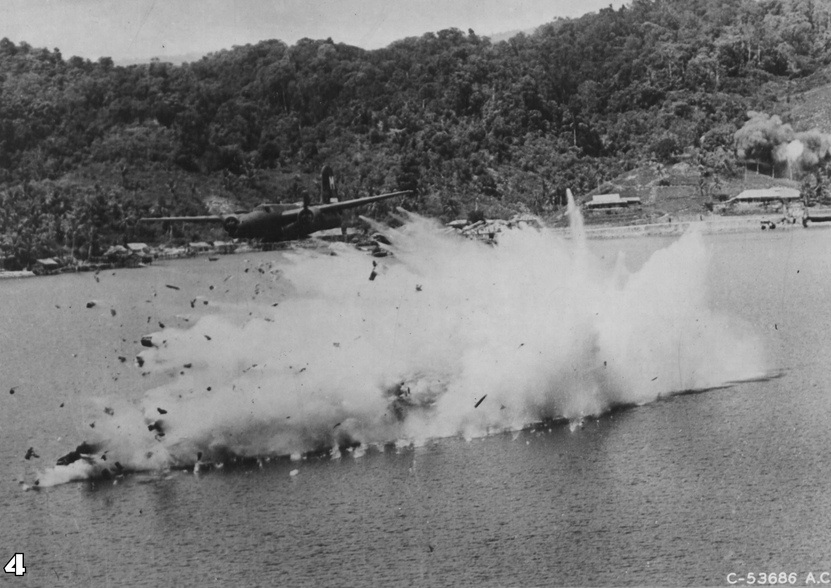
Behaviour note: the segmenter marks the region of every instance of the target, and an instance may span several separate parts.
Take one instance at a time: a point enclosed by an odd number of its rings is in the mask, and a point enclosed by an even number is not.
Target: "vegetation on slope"
[[[134,223],[145,214],[200,214],[217,202],[235,208],[281,199],[297,173],[310,188],[324,162],[339,173],[341,197],[353,197],[393,189],[416,189],[418,197],[407,205],[425,214],[447,219],[479,210],[492,217],[522,211],[551,216],[562,205],[566,186],[583,195],[646,163],[669,164],[684,160],[712,185],[742,173],[745,162],[737,159],[735,138],[751,111],[779,114],[789,123],[790,107],[799,115],[799,97],[811,98],[826,90],[831,51],[831,7],[817,0],[635,0],[628,6],[546,24],[534,33],[495,43],[470,31],[446,30],[396,42],[383,49],[368,51],[327,40],[302,40],[291,47],[277,40],[224,50],[180,67],[161,62],[117,68],[109,57],[94,62],[4,39],[0,43],[0,247],[8,265],[27,266],[36,258],[63,252],[86,258],[113,241],[158,239],[161,229]],[[828,151],[810,168],[814,189],[823,190]],[[775,152],[759,150],[743,155],[775,173]],[[821,124],[815,112],[804,111],[805,119]]]

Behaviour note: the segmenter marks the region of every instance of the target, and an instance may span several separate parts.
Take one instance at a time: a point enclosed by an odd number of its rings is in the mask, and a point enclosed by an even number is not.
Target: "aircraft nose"
[[[232,237],[236,235],[238,229],[240,224],[240,219],[236,216],[232,215],[226,217],[223,222],[223,227],[228,234]]]

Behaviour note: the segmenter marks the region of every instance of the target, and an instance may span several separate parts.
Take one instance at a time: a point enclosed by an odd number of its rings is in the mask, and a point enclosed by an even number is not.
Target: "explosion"
[[[831,159],[831,136],[816,129],[804,132],[795,132],[790,124],[783,123],[779,116],[751,110],[748,114],[749,120],[734,135],[737,154],[743,160],[768,164],[772,166],[783,165],[791,172],[805,173],[813,171],[821,163]]]
[[[452,435],[467,438],[520,429],[548,420],[580,421],[622,405],[640,405],[677,392],[716,387],[764,372],[759,339],[707,306],[708,254],[701,235],[693,232],[657,253],[634,274],[628,271],[622,258],[610,269],[591,253],[580,235],[579,211],[572,210],[574,237],[568,241],[546,230],[518,229],[503,232],[496,247],[448,234],[431,221],[412,215],[401,229],[386,229],[394,255],[377,263],[348,245],[335,246],[334,256],[299,249],[281,265],[280,278],[292,283],[292,293],[277,305],[228,307],[186,329],[167,328],[149,338],[156,343],[141,354],[144,370],[173,376],[169,383],[147,392],[139,404],[112,405],[85,449],[41,476],[41,485],[131,471],[200,467],[237,458],[261,459],[328,451],[337,458],[345,447],[360,455],[369,447],[415,445]]]

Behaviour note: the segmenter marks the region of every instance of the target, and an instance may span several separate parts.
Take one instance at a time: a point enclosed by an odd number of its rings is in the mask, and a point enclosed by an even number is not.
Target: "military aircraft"
[[[410,194],[410,191],[399,191],[338,202],[335,187],[335,178],[331,169],[327,164],[321,172],[321,204],[312,205],[309,196],[305,195],[302,203],[262,203],[249,212],[219,215],[141,218],[139,222],[154,222],[175,221],[197,223],[220,224],[232,238],[253,238],[268,242],[275,242],[301,239],[317,231],[341,227],[341,211],[400,196]]]

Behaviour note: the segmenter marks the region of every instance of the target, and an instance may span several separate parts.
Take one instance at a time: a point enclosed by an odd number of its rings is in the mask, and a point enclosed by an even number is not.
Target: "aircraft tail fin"
[[[334,172],[328,164],[321,169],[321,203],[326,204],[338,201]]]

